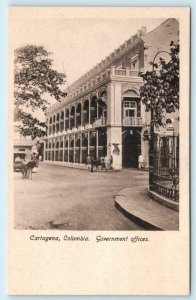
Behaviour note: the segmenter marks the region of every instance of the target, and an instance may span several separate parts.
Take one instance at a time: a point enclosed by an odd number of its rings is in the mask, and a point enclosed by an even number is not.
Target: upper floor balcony
[[[95,73],[91,78],[83,77],[79,80],[77,81],[69,87],[69,91],[67,91],[67,96],[63,99],[62,99],[60,103],[56,103],[49,107],[47,111],[49,113],[55,112],[62,108],[67,104],[76,100],[91,92],[95,89],[104,84],[105,84],[111,80],[115,80],[123,82],[132,81],[142,83],[142,78],[138,75],[141,70],[132,69],[129,67],[124,68],[120,69],[115,66],[109,66],[111,67],[105,69],[100,72]]]
[[[100,118],[95,120],[94,124],[93,122],[93,127],[102,127],[106,126],[106,117],[102,117]]]
[[[142,127],[143,125],[142,117],[123,117],[122,124],[124,126],[135,126],[135,127],[137,126]]]
[[[87,123],[83,125],[77,126],[75,126],[70,129],[68,128],[62,131],[56,129],[56,131],[53,131],[51,127],[49,131],[48,132],[48,136],[59,136],[63,134],[75,133],[81,131],[85,130],[89,130],[93,128],[97,128],[104,127],[107,125],[107,118],[105,117],[101,117],[97,119],[92,123]],[[122,117],[122,126],[133,127],[142,127],[143,125],[143,121],[142,117]]]

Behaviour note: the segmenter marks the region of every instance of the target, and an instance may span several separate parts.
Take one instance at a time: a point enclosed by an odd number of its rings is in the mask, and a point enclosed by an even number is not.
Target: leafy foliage
[[[163,126],[164,124],[163,120],[165,112],[170,113],[174,112],[179,109],[179,43],[174,43],[173,40],[170,44],[170,52],[167,52],[170,55],[171,59],[168,63],[161,56],[158,63],[155,63],[155,59],[151,64],[153,68],[153,71],[148,71],[140,74],[144,81],[144,85],[140,89],[140,93],[142,101],[145,105],[147,111],[152,111],[153,113],[151,119],[152,124],[157,125]],[[166,52],[167,51],[160,51],[155,57],[162,52]]]
[[[32,117],[32,115],[23,111],[20,108],[18,111],[18,121],[21,121],[23,125],[20,129],[21,129],[21,132],[24,136],[29,135],[34,139],[37,137],[41,137],[45,135],[46,134],[45,130],[46,126],[45,122],[43,122],[39,121],[36,117]]]
[[[51,53],[46,51],[42,46],[26,45],[26,46],[16,49],[15,52],[14,96],[15,112],[15,120],[20,122],[22,124],[20,127],[23,135],[29,135],[33,138],[40,137],[45,135],[46,124],[33,116],[35,112],[41,112],[45,113],[48,106],[50,104],[48,100],[49,96],[54,97],[55,100],[60,101],[61,97],[65,97],[65,93],[59,87],[65,83],[65,74],[58,72],[52,68],[53,61],[50,57]],[[32,113],[28,113],[26,112],[29,107]]]

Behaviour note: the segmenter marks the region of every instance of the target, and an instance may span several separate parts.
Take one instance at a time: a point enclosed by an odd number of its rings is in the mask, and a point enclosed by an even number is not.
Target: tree
[[[32,139],[46,135],[46,123],[39,118],[40,113],[45,114],[47,108],[50,103],[50,97],[54,98],[57,101],[61,101],[61,97],[66,95],[60,87],[65,83],[66,74],[60,73],[53,69],[53,61],[50,57],[52,53],[46,51],[42,46],[27,45],[15,50],[15,63],[14,86],[15,121],[19,121],[20,125],[19,126],[23,135],[28,135],[32,137]]]
[[[156,54],[152,63],[151,64],[154,70],[139,74],[143,78],[144,82],[140,89],[140,93],[142,101],[145,105],[147,111],[151,111],[151,125],[157,125],[164,126],[164,119],[165,113],[170,113],[174,112],[179,109],[179,42],[175,43],[171,40],[170,47],[170,52],[165,51],[161,51]],[[171,59],[167,63],[161,56],[158,63],[155,62],[156,57],[163,52],[169,53]]]

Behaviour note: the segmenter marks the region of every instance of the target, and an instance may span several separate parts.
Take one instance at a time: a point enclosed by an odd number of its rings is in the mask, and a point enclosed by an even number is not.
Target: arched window
[[[73,105],[70,112],[70,129],[72,129],[75,125],[75,108]]]
[[[81,124],[81,104],[80,102],[77,106],[76,111],[76,126],[80,126]]]
[[[97,118],[97,98],[98,97],[94,96],[91,98],[91,108],[90,106],[91,112],[91,123],[94,123],[96,118]]]
[[[65,118],[65,128],[66,130],[69,129],[69,109],[66,109]]]
[[[84,124],[88,124],[89,122],[89,100],[87,100],[89,99],[85,100],[83,107],[83,122]]]

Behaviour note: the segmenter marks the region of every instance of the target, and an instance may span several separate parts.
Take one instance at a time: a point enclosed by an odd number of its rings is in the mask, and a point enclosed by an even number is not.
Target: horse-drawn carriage
[[[33,159],[29,161],[22,161],[22,166],[21,171],[22,175],[22,179],[31,179],[32,181],[32,173],[36,173],[38,168],[39,161],[37,159]]]

